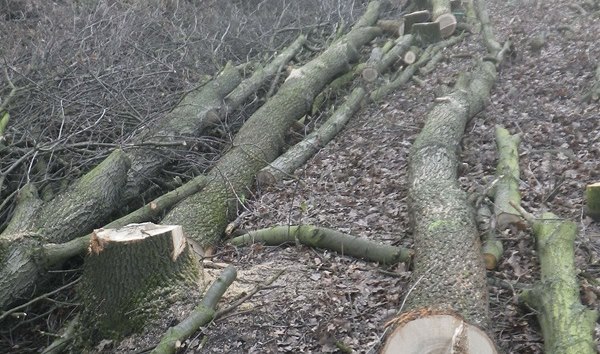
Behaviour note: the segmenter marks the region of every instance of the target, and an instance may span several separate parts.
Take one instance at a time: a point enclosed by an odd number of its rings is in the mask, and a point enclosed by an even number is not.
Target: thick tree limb
[[[381,244],[370,240],[342,233],[338,231],[330,229],[308,225],[301,225],[297,226],[277,226],[250,232],[244,235],[236,237],[229,242],[237,246],[251,244],[255,242],[261,242],[273,246],[290,243],[299,242],[308,246],[326,249],[342,254],[384,264],[395,264],[401,262],[408,262],[411,257],[411,252],[404,248]]]
[[[172,327],[164,334],[159,343],[152,353],[157,354],[175,353],[178,348],[184,340],[191,336],[198,328],[209,323],[214,318],[216,305],[227,289],[233,282],[237,275],[236,269],[232,266],[228,266],[212,284],[204,296],[201,302],[188,317],[176,326]]]
[[[575,266],[574,242],[577,235],[577,227],[575,223],[560,219],[552,213],[545,213],[538,219],[534,219],[532,225],[536,239],[541,271],[541,278],[534,288],[521,292],[521,297],[527,304],[536,309],[544,338],[545,354],[588,354],[596,353],[596,345],[593,336],[596,321],[598,317],[598,311],[587,309],[580,301],[578,284]]]
[[[494,208],[498,228],[503,230],[513,223],[519,223],[521,219],[518,212],[511,204],[520,205],[519,180],[520,180],[518,147],[520,142],[520,135],[512,135],[503,127],[496,125],[496,142],[499,156],[496,175],[498,179],[495,189]]]
[[[249,96],[254,93],[270,78],[274,77],[283,65],[290,61],[302,48],[307,38],[302,34],[289,46],[271,61],[268,65],[253,72],[251,77],[241,82],[237,88],[236,88],[225,97],[225,108],[224,113],[225,115],[229,114],[240,107]]]
[[[257,180],[260,185],[269,185],[281,180],[287,176],[291,176],[297,168],[301,167],[311,157],[315,154],[338,134],[358,109],[365,95],[365,91],[361,86],[352,91],[342,106],[335,111],[325,122],[321,127],[310,134],[303,140],[289,149],[282,155],[270,164],[261,170],[257,175]]]
[[[224,97],[240,84],[241,78],[239,70],[229,62],[219,75],[199,89],[191,92],[170,112],[166,116],[157,127],[146,130],[140,133],[136,141],[138,144],[147,142],[164,143],[173,141],[182,137],[191,137],[196,136],[210,126],[219,123],[218,112],[222,109]],[[132,163],[128,177],[124,200],[129,201],[139,197],[140,192],[146,188],[150,179],[155,177],[160,171],[172,158],[167,150],[160,150],[146,146],[133,149],[128,152]]]
[[[311,107],[314,97],[335,77],[348,70],[349,64],[358,58],[358,48],[369,42],[382,31],[376,27],[356,27],[320,55],[302,67],[293,71],[276,94],[254,113],[241,129],[234,139],[232,148],[218,162],[207,176],[209,182],[204,190],[181,203],[166,216],[163,222],[171,224],[181,224],[192,239],[204,247],[213,244],[221,237],[229,219],[233,217],[232,209],[236,202],[252,184],[256,173],[277,157],[284,145],[284,136],[289,126],[303,116]],[[371,2],[364,17],[370,21],[359,20],[360,24],[366,23],[374,24],[379,12],[379,2]]]

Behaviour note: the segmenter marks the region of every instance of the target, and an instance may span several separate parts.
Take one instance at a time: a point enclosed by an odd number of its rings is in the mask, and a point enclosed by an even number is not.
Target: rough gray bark
[[[366,93],[363,88],[359,87],[352,91],[342,106],[335,111],[325,122],[321,127],[310,134],[300,142],[289,149],[274,161],[260,171],[256,176],[259,185],[267,185],[275,183],[294,173],[294,171],[303,165],[313,156],[339,133],[352,116],[358,109]]]
[[[131,200],[138,197],[141,192],[147,187],[150,179],[156,177],[160,171],[172,158],[171,154],[168,149],[162,148],[159,145],[180,140],[184,141],[199,134],[212,124],[218,123],[218,111],[222,109],[224,97],[241,83],[241,75],[235,66],[229,63],[217,77],[198,90],[190,93],[174,108],[156,128],[148,129],[140,134],[134,143],[146,145],[130,150],[128,154],[131,160],[131,169],[129,173],[124,198],[126,200]],[[152,143],[157,143],[153,148]]]
[[[259,108],[243,126],[235,138],[231,148],[208,174],[209,183],[203,191],[187,199],[176,207],[164,218],[163,222],[173,224],[181,224],[190,238],[205,246],[213,244],[219,239],[225,228],[229,219],[233,217],[232,207],[252,184],[255,174],[278,156],[285,145],[284,137],[289,126],[309,111],[315,96],[333,79],[350,68],[350,63],[358,59],[358,49],[382,32],[378,27],[360,27],[356,27],[316,58],[302,67],[293,70],[276,95]],[[358,22],[363,26],[374,24],[378,18],[380,3],[375,1],[370,3],[367,12]]]
[[[489,322],[485,266],[481,254],[481,247],[472,209],[468,202],[466,193],[460,189],[457,179],[460,142],[467,122],[484,107],[496,78],[495,65],[483,61],[470,75],[464,75],[459,79],[453,92],[442,98],[429,113],[424,127],[411,149],[409,168],[409,197],[414,225],[415,253],[413,279],[414,287],[407,300],[407,309],[431,308],[450,309],[459,314],[470,323],[486,328]]]
[[[35,288],[37,278],[29,276],[36,273],[37,268],[31,254],[42,244],[67,242],[77,236],[87,233],[104,224],[119,204],[119,199],[125,185],[129,161],[122,151],[116,150],[98,166],[78,180],[66,191],[47,203],[39,202],[34,187],[29,187],[25,190],[26,195],[18,206],[16,212],[8,226],[0,236],[0,309],[25,295],[28,289]]]
[[[93,342],[100,339],[113,338],[120,338],[140,330],[152,320],[160,318],[163,311],[175,303],[186,301],[191,294],[200,295],[199,282],[200,272],[198,260],[183,234],[181,227],[177,225],[157,225],[150,223],[131,224],[119,229],[103,229],[95,230],[90,240],[89,253],[85,259],[81,281],[78,292],[82,307],[82,322],[91,329],[85,332],[84,336]]]

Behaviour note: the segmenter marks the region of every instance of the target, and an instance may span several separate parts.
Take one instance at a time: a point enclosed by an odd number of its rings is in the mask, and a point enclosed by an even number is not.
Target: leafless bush
[[[159,119],[177,103],[186,92],[215,72],[228,60],[241,63],[251,60],[265,60],[300,33],[318,36],[330,33],[341,20],[352,21],[356,7],[363,6],[352,1],[332,0],[263,0],[259,1],[173,0],[140,1],[92,0],[46,2],[41,0],[0,0],[0,62],[6,72],[0,80],[0,97],[11,116],[0,150],[0,231],[9,217],[17,191],[27,182],[38,184],[44,198],[50,198],[70,181],[93,167],[113,149],[120,146],[126,148],[139,129]],[[10,102],[6,101],[12,85],[19,89]],[[198,152],[182,151],[181,156],[188,159]],[[198,163],[187,161],[186,167]],[[214,143],[207,151],[215,149]]]

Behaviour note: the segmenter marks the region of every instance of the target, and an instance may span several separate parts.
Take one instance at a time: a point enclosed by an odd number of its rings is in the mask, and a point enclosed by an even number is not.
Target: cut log
[[[467,323],[458,316],[449,314],[428,314],[413,320],[406,319],[403,323],[396,324],[399,325],[390,336],[381,354],[398,354],[449,353],[466,354],[470,353],[479,354],[494,354],[498,353],[493,343],[485,333],[478,328]]]
[[[484,62],[474,69],[471,75],[464,75],[459,78],[453,92],[437,103],[427,116],[425,125],[411,148],[409,168],[409,199],[414,223],[415,253],[413,279],[414,287],[407,300],[407,309],[427,309],[434,308],[451,309],[472,324],[486,329],[489,324],[486,280],[486,270],[483,262],[480,241],[472,210],[465,192],[460,189],[457,178],[458,154],[460,142],[467,122],[485,106],[497,74],[493,64]]]
[[[585,194],[586,206],[585,210],[587,215],[596,221],[600,221],[600,182],[596,182],[598,183],[589,184],[586,188]]]
[[[94,232],[90,240],[89,253],[84,263],[81,285],[78,291],[82,304],[82,322],[90,327],[90,341],[106,338],[121,338],[131,333],[141,330],[145,324],[160,317],[169,305],[187,298],[192,294],[199,292],[199,274],[198,261],[187,242],[180,226],[163,226],[147,223],[129,225],[120,229],[101,229]]]
[[[575,263],[574,242],[577,235],[577,225],[570,221],[562,220],[552,213],[545,213],[538,219],[530,218],[535,236],[541,272],[541,279],[533,289],[522,292],[521,297],[527,304],[536,310],[544,339],[544,352],[548,354],[588,354],[597,353],[593,334],[598,315],[597,311],[586,308],[580,301],[579,288]]]
[[[409,81],[413,76],[416,70],[427,64],[429,60],[444,48],[451,46],[461,41],[467,35],[464,33],[460,35],[452,37],[429,47],[423,52],[415,63],[407,66],[397,78],[371,92],[370,96],[371,100],[376,101],[380,100],[393,91],[401,87]]]
[[[362,76],[365,81],[370,82],[374,82],[379,75],[377,68],[378,63],[380,63],[383,58],[384,53],[381,47],[375,47],[371,52],[370,58],[368,60],[365,67],[362,71]]]
[[[378,27],[356,27],[316,58],[300,68],[293,70],[277,93],[252,115],[242,127],[233,142],[232,147],[217,163],[207,176],[209,182],[203,191],[185,200],[167,214],[163,222],[173,224],[181,224],[192,239],[202,246],[210,246],[219,240],[230,218],[235,218],[234,208],[241,195],[247,195],[247,189],[252,186],[256,173],[277,157],[285,145],[284,137],[289,126],[306,114],[310,109],[314,98],[332,79],[348,70],[350,63],[357,60],[359,56],[358,48],[369,42],[382,32]],[[374,24],[379,14],[380,3],[376,1],[370,3],[367,11],[358,22],[362,24]]]
[[[417,23],[423,23],[429,21],[431,18],[431,13],[426,10],[421,10],[423,11],[418,11],[404,15],[404,34],[408,34],[412,33],[412,26]]]
[[[383,31],[385,33],[392,37],[399,37],[403,35],[404,33],[404,21],[402,20],[381,20],[377,21],[377,26],[381,28]]]
[[[520,142],[520,135],[512,135],[503,127],[497,125],[495,129],[497,147],[499,156],[496,175],[498,181],[495,188],[494,205],[494,211],[496,218],[496,225],[499,230],[503,230],[509,227],[509,225],[521,222],[522,220],[518,211],[511,205],[520,205],[521,199],[519,188],[520,177],[518,147]]]
[[[495,221],[492,217],[492,211],[485,203],[479,206],[477,213],[477,220],[478,228],[482,234],[482,242],[483,240],[482,250],[486,269],[491,270],[495,269],[504,251],[502,243],[496,236]]]
[[[403,62],[408,65],[412,64],[416,62],[419,51],[412,49],[415,47],[411,47],[411,49],[404,54],[403,58]]]
[[[457,20],[454,15],[450,13],[446,13],[439,16],[435,21],[440,24],[440,32],[442,38],[446,38],[452,35],[456,31]]]
[[[302,141],[292,147],[274,161],[259,172],[256,177],[257,183],[261,186],[266,186],[274,184],[286,177],[292,176],[295,170],[305,164],[307,160],[315,154],[338,134],[354,114],[359,108],[362,101],[366,94],[363,88],[355,88],[343,104],[325,122],[321,127],[311,133]]]
[[[370,240],[342,233],[338,231],[326,228],[308,225],[290,226],[283,225],[254,231],[234,238],[230,241],[234,246],[249,245],[258,242],[272,246],[276,246],[286,244],[292,244],[299,242],[308,246],[330,250],[342,254],[388,265],[397,263],[410,261],[412,252],[404,248],[381,244]]]
[[[412,33],[415,37],[415,41],[421,46],[427,46],[439,42],[441,39],[440,23],[436,22],[428,22],[424,23],[415,23],[412,27]]]
[[[410,150],[409,159],[408,194],[414,232],[414,270],[412,274],[412,285],[407,295],[403,310],[397,322],[402,322],[403,315],[413,321],[433,313],[455,313],[469,325],[487,330],[490,325],[486,271],[482,256],[479,235],[467,196],[458,183],[457,174],[461,139],[468,121],[485,107],[497,76],[496,65],[488,61],[481,61],[470,73],[461,75],[451,93],[440,99],[428,114],[423,128]],[[484,4],[480,3],[481,11],[485,11]],[[466,353],[480,353],[476,350]]]
[[[372,71],[376,71],[379,76],[380,75],[389,70],[397,62],[402,60],[402,58],[413,42],[413,35],[405,35],[388,44],[388,41],[381,50],[382,50],[384,54],[382,59],[371,66]],[[335,92],[348,85],[358,74],[362,74],[367,65],[366,63],[360,63],[354,67],[354,69],[332,81],[315,99],[313,104],[312,113],[315,114],[325,101],[327,96]],[[367,73],[367,77],[374,77],[374,73]]]

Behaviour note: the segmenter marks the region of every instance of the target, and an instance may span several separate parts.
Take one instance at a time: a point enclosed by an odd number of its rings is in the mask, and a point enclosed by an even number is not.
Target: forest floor
[[[499,41],[512,40],[517,54],[503,66],[487,108],[473,119],[466,129],[462,153],[461,184],[468,193],[481,193],[494,178],[496,161],[494,126],[500,124],[521,136],[520,155],[522,206],[533,213],[549,210],[578,224],[579,232],[576,242],[577,268],[581,271],[582,297],[588,306],[598,308],[600,269],[600,226],[583,215],[582,192],[586,184],[600,179],[600,110],[597,103],[583,103],[580,98],[590,86],[595,64],[600,56],[600,19],[557,0],[489,1],[489,12]],[[239,266],[239,283],[249,288],[272,277],[280,270],[286,270],[275,281],[232,313],[214,322],[190,344],[188,352],[265,353],[269,352],[312,353],[342,352],[336,345],[341,344],[357,353],[376,353],[381,347],[386,321],[394,317],[407,295],[410,273],[403,265],[390,268],[303,246],[269,247],[256,245],[250,248],[224,249],[217,261]],[[471,35],[462,43],[445,51],[445,59],[426,79],[424,87],[412,83],[381,102],[367,105],[357,114],[340,135],[296,173],[300,181],[289,181],[259,190],[246,207],[243,228],[248,230],[276,225],[299,224],[319,225],[390,244],[411,246],[411,234],[407,206],[407,158],[409,149],[441,87],[451,86],[459,73],[468,70],[483,52],[479,35]],[[518,304],[518,293],[504,288],[489,287],[494,338],[502,351],[508,353],[543,353],[543,342],[535,314]],[[515,284],[530,285],[540,277],[533,238],[530,230],[512,230],[500,236],[506,250],[497,270],[487,275]],[[596,285],[590,284],[583,275],[596,280]],[[544,46],[535,45],[543,37]],[[600,332],[597,324],[596,339]]]

